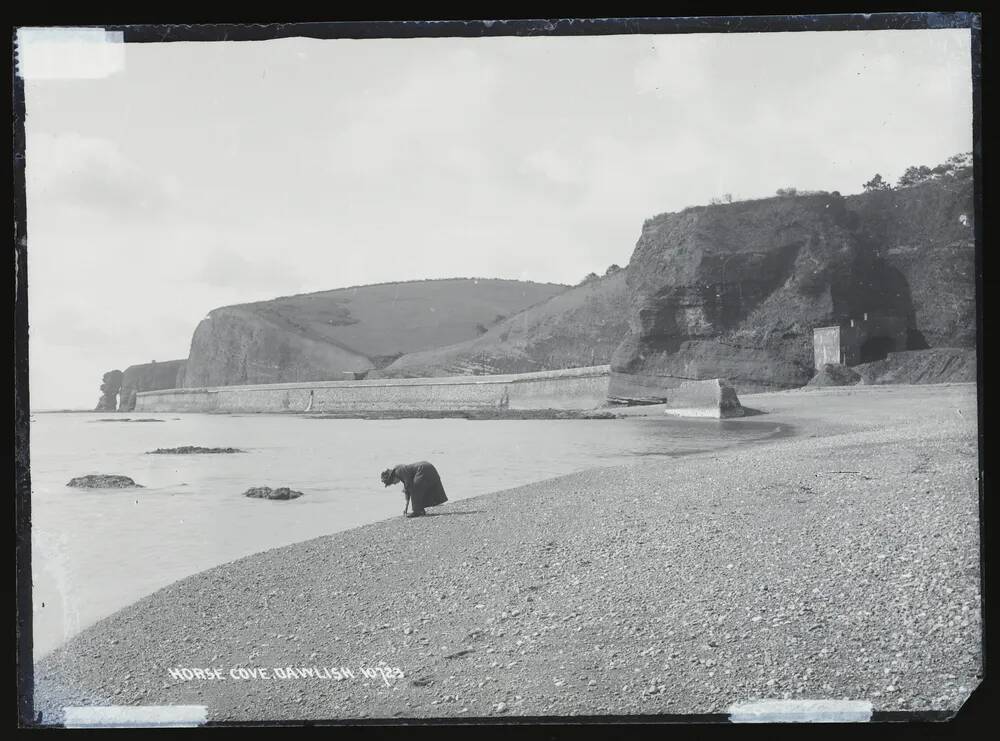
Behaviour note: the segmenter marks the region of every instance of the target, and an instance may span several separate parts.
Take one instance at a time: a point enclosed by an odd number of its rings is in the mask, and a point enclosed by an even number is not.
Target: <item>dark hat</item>
[[[394,469],[389,468],[383,471],[380,475],[381,480],[386,487],[394,483]]]

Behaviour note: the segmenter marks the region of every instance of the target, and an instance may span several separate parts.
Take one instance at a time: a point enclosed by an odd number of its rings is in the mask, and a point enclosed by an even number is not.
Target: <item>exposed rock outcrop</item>
[[[977,381],[976,348],[933,348],[927,350],[890,353],[884,360],[859,365],[853,368],[865,384],[918,384],[941,383],[965,383]]]
[[[857,384],[862,381],[861,375],[854,369],[838,363],[826,363],[808,383],[807,386],[812,387],[846,386]]]
[[[260,498],[274,500],[288,500],[297,498],[302,496],[302,492],[296,491],[286,487],[281,487],[274,489],[265,486],[263,487],[253,487],[244,492],[244,496],[251,498]]]
[[[812,327],[840,322],[865,311],[904,316],[910,307],[901,282],[889,267],[859,242],[853,231],[857,221],[838,194],[822,194],[692,208],[647,221],[632,258],[628,281],[630,292],[630,332],[612,358],[611,396],[625,398],[636,395],[649,397],[655,387],[670,388],[685,380],[727,377],[740,392],[803,386],[812,376]],[[872,290],[873,286],[891,286],[897,290]]]
[[[123,372],[118,407],[118,411],[134,411],[136,394],[141,392],[182,387],[186,363],[185,359],[158,362],[154,361],[147,364],[139,364],[130,366]]]
[[[141,485],[137,484],[129,476],[117,475],[100,474],[96,475],[87,475],[71,479],[65,486],[77,488],[143,488]]]
[[[101,396],[94,411],[116,411],[118,402],[118,395],[121,388],[123,375],[121,370],[113,370],[104,374],[102,378],[102,383],[100,387]]]
[[[869,313],[897,318],[907,326],[907,350],[938,344],[971,345],[975,339],[971,184],[971,177],[949,177],[908,189],[843,198],[836,193],[775,198],[693,208],[647,220],[631,261],[629,273],[629,333],[612,357],[611,397],[667,399],[666,391],[689,379],[727,377],[741,393],[803,386],[813,377],[812,328],[838,324]]]
[[[345,380],[348,374],[383,367],[404,354],[453,344],[476,338],[484,327],[566,290],[567,286],[508,280],[478,279],[447,279],[384,284],[342,289],[216,309],[200,323],[194,333],[183,386],[194,387],[321,380]]]
[[[185,382],[186,387],[203,387],[316,380],[344,380],[344,370],[372,368],[373,364],[369,358],[344,346],[285,327],[244,307],[226,307],[214,310],[198,325],[193,336]]]
[[[519,373],[607,364],[628,327],[626,270],[614,266],[605,277],[589,280],[495,324],[479,337],[458,344],[404,355],[387,367],[372,372],[368,377],[407,377]]]

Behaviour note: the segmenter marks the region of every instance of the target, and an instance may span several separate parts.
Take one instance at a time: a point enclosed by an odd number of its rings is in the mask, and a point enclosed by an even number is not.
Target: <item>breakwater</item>
[[[581,368],[506,375],[306,382],[201,388],[186,388],[137,393],[135,412],[340,412],[469,410],[491,408],[524,409],[591,409],[606,404],[610,370],[608,365]]]

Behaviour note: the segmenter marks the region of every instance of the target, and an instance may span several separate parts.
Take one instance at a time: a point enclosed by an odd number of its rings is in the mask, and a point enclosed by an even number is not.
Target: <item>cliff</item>
[[[122,379],[118,405],[118,411],[132,411],[135,407],[135,395],[140,392],[177,388],[183,387],[186,359],[175,360],[134,365],[128,367],[122,374]]]
[[[629,331],[612,357],[611,397],[628,400],[658,399],[660,391],[688,379],[727,378],[740,393],[804,386],[813,375],[812,328],[846,321],[868,312],[897,318],[907,324],[907,350],[933,346],[970,346],[975,342],[971,175],[950,177],[911,188],[842,198],[837,193],[781,197],[692,208],[647,220],[632,257],[627,280]]]
[[[974,187],[971,170],[958,177],[944,178],[906,188],[847,197],[848,207],[860,216],[859,235],[891,266],[901,274],[910,290],[916,330],[920,334],[913,349],[928,347],[974,347],[976,340],[975,302]]]
[[[518,373],[608,364],[614,350],[627,328],[627,298],[626,270],[622,270],[565,291],[494,325],[477,338],[449,346],[405,355],[381,370],[372,372],[369,377],[405,377],[498,374]]]
[[[567,286],[508,280],[462,278],[370,285],[281,298],[213,310],[195,329],[184,379],[185,387],[329,380],[343,380],[345,371],[365,371],[385,366],[403,354],[457,343],[477,337],[483,327],[566,290]]]
[[[904,384],[975,383],[977,379],[977,360],[975,348],[932,348],[930,349],[891,353],[883,360],[858,365],[853,368],[863,384]]]

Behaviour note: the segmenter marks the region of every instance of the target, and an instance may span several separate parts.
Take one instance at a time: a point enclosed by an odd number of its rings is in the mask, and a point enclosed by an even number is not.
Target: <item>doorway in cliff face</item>
[[[929,348],[930,346],[922,332],[914,328],[907,329],[906,350],[924,350]]]
[[[867,363],[885,359],[894,346],[894,342],[892,338],[884,336],[873,336],[864,341],[859,348],[859,359],[860,363]]]

